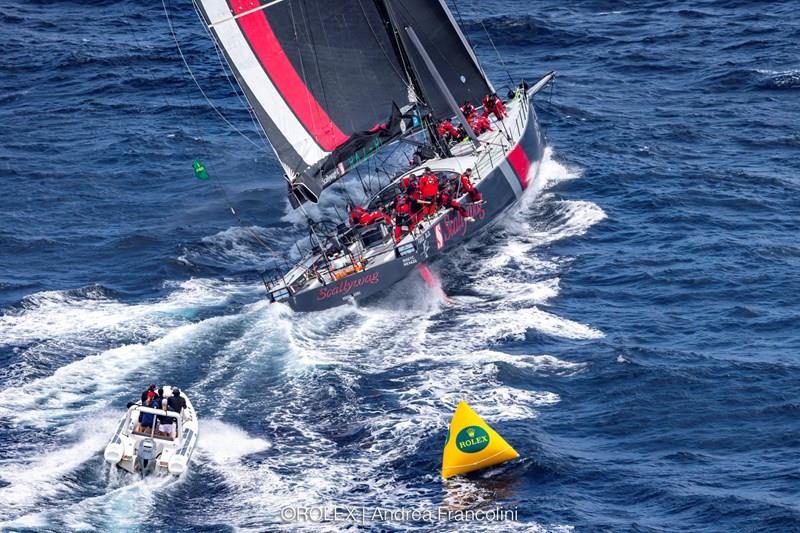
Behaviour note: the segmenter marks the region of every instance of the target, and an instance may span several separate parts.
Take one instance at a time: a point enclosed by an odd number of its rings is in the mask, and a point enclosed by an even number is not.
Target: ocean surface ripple
[[[800,14],[796,1],[458,1],[456,15],[497,86],[558,70],[556,87],[539,95],[536,105],[549,142],[543,187],[500,225],[431,268],[456,305],[444,306],[413,276],[370,304],[305,316],[265,301],[256,273],[278,259],[261,248],[254,234],[275,250],[288,250],[303,233],[301,220],[289,212],[279,165],[259,135],[188,2],[167,2],[178,38],[198,81],[217,107],[251,142],[230,129],[205,102],[182,65],[159,2],[35,0],[0,3],[0,419],[0,531],[297,530],[280,518],[280,508],[299,505],[518,510],[518,521],[479,525],[497,531],[800,531],[800,333],[800,57]],[[178,384],[190,392],[201,419],[201,440],[189,473],[176,481],[125,476],[103,463],[102,451],[122,409],[150,381]],[[521,460],[466,478],[442,482],[438,475],[445,427],[459,399],[465,399],[521,453]],[[241,213],[247,228],[232,220],[218,188],[193,179],[191,161],[201,157]],[[375,526],[396,530],[473,530],[475,524],[396,523]],[[341,524],[302,524],[306,530],[340,530]],[[334,194],[325,214],[344,199]]]

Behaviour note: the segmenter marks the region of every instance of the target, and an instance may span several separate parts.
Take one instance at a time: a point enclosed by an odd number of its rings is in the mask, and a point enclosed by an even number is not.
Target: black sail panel
[[[393,103],[401,107],[408,103],[408,80],[392,46],[386,27],[372,0],[287,0],[268,9],[274,32],[296,71],[300,74],[307,89],[341,131],[347,136],[372,128],[385,121],[392,111]]]
[[[411,62],[418,81],[422,87],[426,102],[436,117],[441,118],[452,116],[452,111],[416,49],[410,41],[405,27],[409,26],[413,28],[446,84],[458,103],[468,100],[478,106],[485,95],[494,90],[478,63],[474,53],[456,24],[447,6],[441,0],[386,0],[392,22],[403,42],[404,48]]]
[[[409,104],[408,80],[379,10],[373,0],[284,0],[197,0],[197,4],[257,116],[280,160],[292,180],[303,177],[298,183],[305,189],[312,189],[305,198],[316,201],[322,189],[333,182],[320,180],[319,170],[342,145],[351,146],[353,138],[386,122],[397,105],[403,107]]]

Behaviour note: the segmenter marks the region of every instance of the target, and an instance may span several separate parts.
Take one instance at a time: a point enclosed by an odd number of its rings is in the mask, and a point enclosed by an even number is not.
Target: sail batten
[[[273,0],[267,3],[240,13],[228,17],[217,21],[208,23],[208,27],[211,28],[218,25],[241,18],[250,14],[267,8],[279,3],[288,0]]]

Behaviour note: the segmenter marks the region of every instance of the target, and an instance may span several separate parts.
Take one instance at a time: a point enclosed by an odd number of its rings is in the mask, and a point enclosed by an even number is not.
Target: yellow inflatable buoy
[[[450,424],[447,440],[443,452],[442,478],[447,478],[485,468],[516,458],[520,455],[497,433],[476,414],[465,402],[461,401],[458,405]]]

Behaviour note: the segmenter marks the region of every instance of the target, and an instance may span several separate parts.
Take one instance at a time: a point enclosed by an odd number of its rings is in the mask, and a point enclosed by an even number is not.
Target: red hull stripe
[[[339,129],[306,86],[284,52],[266,17],[263,9],[237,19],[239,25],[263,67],[288,105],[306,129],[315,139],[323,150],[332,151],[349,138]],[[259,3],[252,0],[229,0],[235,15],[258,7]]]
[[[521,145],[517,145],[515,149],[511,151],[508,157],[509,162],[517,175],[524,191],[528,185],[528,174],[531,164]]]

